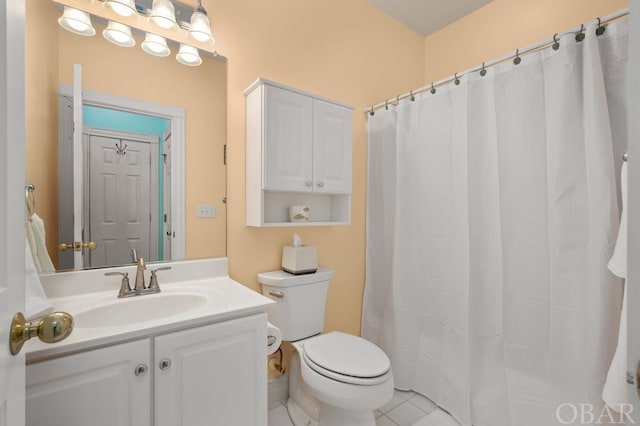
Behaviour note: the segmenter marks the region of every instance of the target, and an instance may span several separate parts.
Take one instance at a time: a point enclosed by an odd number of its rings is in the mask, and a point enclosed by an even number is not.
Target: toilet
[[[269,321],[280,329],[282,340],[290,342],[296,350],[292,355],[290,368],[288,410],[290,418],[296,426],[375,426],[374,410],[388,402],[393,396],[394,384],[390,361],[384,352],[374,344],[362,338],[339,332],[323,334],[325,303],[329,282],[333,276],[333,270],[320,265],[314,274],[294,275],[280,270],[258,274],[258,280],[262,285],[263,294],[277,303],[268,312]]]

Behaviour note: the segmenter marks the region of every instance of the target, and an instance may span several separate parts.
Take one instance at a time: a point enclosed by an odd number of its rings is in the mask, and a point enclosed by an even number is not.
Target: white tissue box
[[[282,269],[287,272],[297,275],[301,274],[314,273],[317,269],[317,251],[315,246],[302,246],[298,247],[290,246],[283,246],[282,263]]]

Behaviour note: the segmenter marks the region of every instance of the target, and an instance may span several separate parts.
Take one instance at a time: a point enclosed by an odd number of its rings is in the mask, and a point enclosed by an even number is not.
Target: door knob
[[[91,250],[95,249],[97,246],[96,242],[91,241],[87,243],[78,242],[66,243],[61,243],[58,247],[60,251],[65,251],[68,249],[72,249],[75,251],[80,251],[84,248],[87,248]]]
[[[73,318],[70,314],[63,312],[54,312],[44,317],[39,323],[35,324],[26,321],[22,313],[20,311],[14,315],[11,326],[10,341],[10,350],[12,355],[17,355],[26,341],[36,336],[42,341],[46,343],[53,343],[61,341],[68,337],[71,333],[74,325]]]

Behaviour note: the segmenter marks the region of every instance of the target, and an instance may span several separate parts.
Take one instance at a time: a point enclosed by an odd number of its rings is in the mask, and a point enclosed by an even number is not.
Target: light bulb
[[[136,11],[135,0],[104,0],[104,5],[112,10],[117,14],[124,17],[128,17],[133,15]]]
[[[202,60],[198,53],[198,49],[194,47],[184,44],[180,44],[179,51],[175,58],[181,63],[188,66],[197,66],[201,64]]]
[[[164,29],[169,30],[179,29],[176,20],[174,7],[170,0],[153,0],[151,12],[149,18],[151,22]]]
[[[144,41],[141,46],[143,50],[147,53],[155,56],[164,57],[168,56],[170,54],[170,50],[167,45],[166,39],[165,38],[151,33],[147,33]]]
[[[91,23],[90,15],[86,12],[80,10],[65,6],[63,14],[58,20],[58,23],[67,30],[79,35],[88,36],[93,36],[96,32]]]
[[[103,32],[103,37],[112,43],[122,47],[131,47],[135,45],[135,40],[132,36],[130,27],[120,23],[113,21],[109,21],[108,25]]]

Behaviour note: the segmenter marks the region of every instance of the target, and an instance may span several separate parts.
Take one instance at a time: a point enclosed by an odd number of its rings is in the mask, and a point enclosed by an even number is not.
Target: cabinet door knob
[[[309,180],[305,182],[305,183],[307,187],[311,187],[313,184],[313,182]]]
[[[317,184],[318,187],[321,188],[325,185],[324,184],[322,181],[319,181]]]
[[[134,373],[137,376],[143,376],[147,373],[148,369],[148,366],[145,364],[140,364],[135,368]]]
[[[170,368],[172,363],[170,359],[162,359],[159,364],[160,369],[162,370],[166,370]]]

